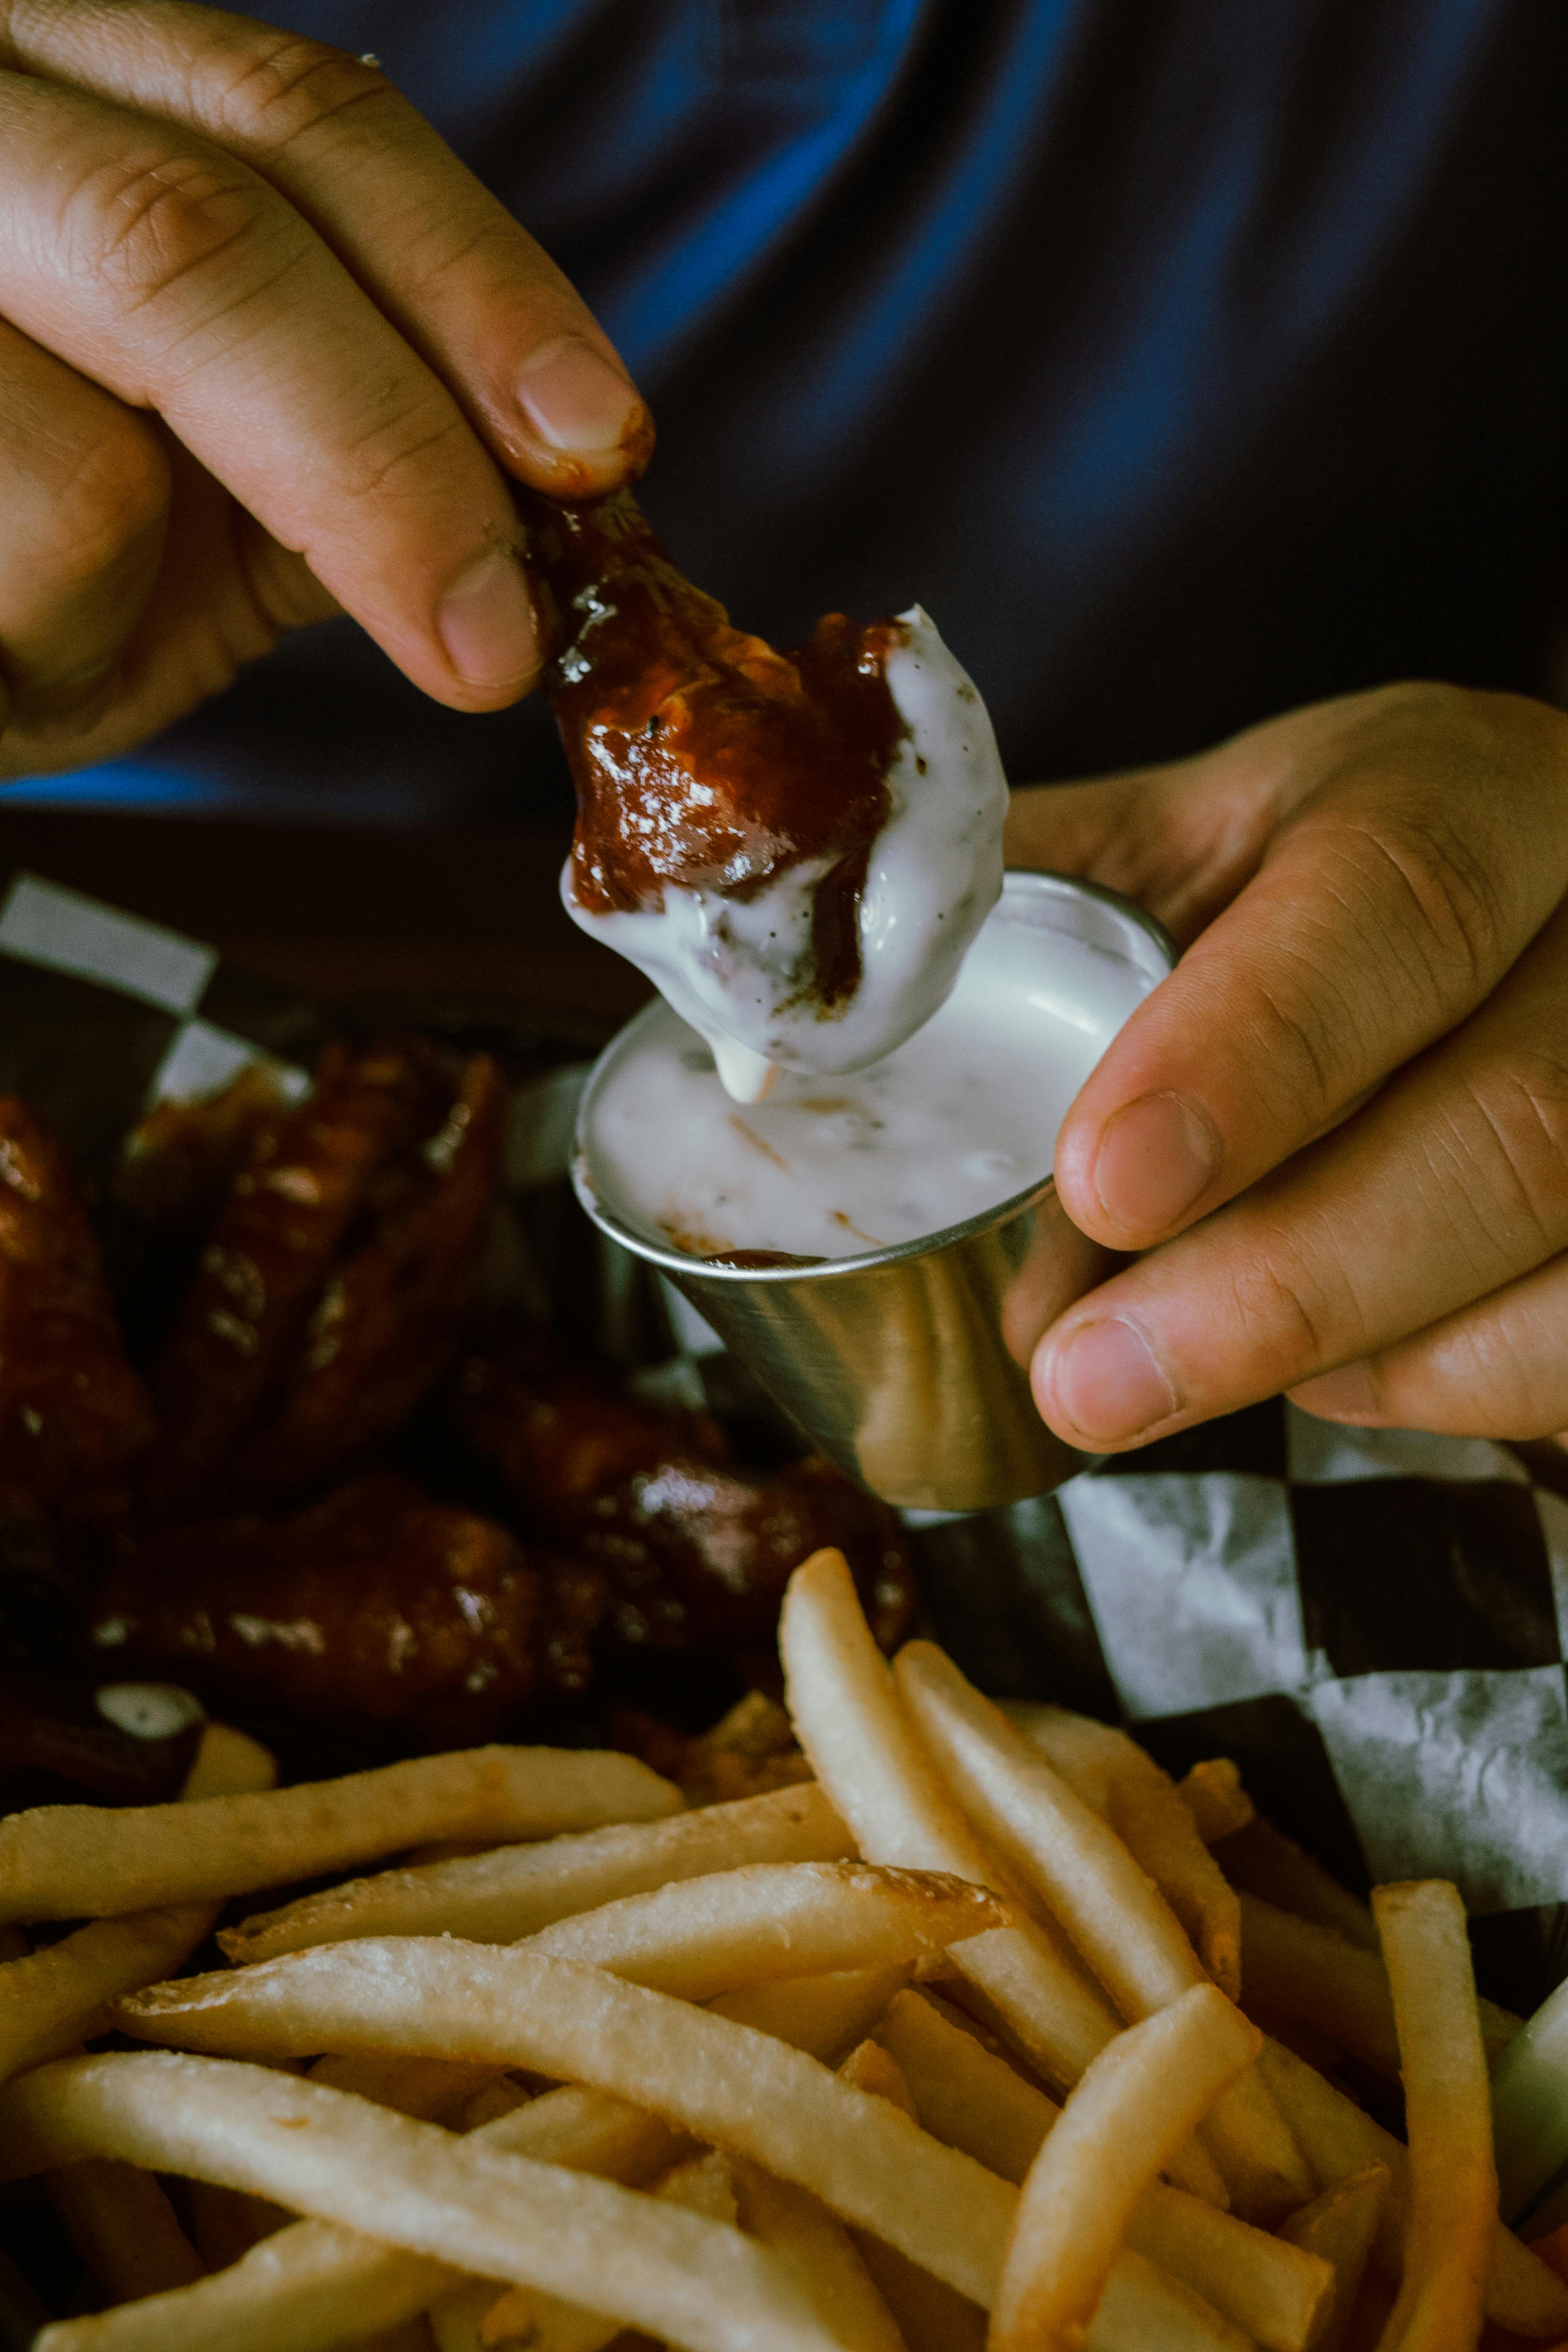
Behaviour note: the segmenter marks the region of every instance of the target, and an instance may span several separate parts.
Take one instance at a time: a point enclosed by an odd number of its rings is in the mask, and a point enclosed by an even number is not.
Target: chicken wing
[[[306,1490],[397,1427],[450,1358],[499,1182],[504,1097],[499,1072],[487,1055],[472,1058],[455,1088],[438,1055],[414,1044],[328,1049],[309,1099],[284,1118],[257,1126],[248,1155],[219,1204],[202,1258],[153,1373],[162,1438],[151,1489],[156,1514],[167,1517]]]
[[[123,1512],[133,1471],[153,1433],[143,1384],[125,1360],[103,1275],[98,1244],[61,1149],[37,1118],[16,1098],[0,1098],[0,1517],[41,1512],[70,1521],[110,1521]]]
[[[481,1739],[518,1703],[582,1692],[591,1676],[590,1641],[605,1608],[605,1582],[592,1572],[529,1549],[489,1519],[435,1502],[400,1476],[378,1472],[352,1482],[313,1507],[280,1520],[245,1517],[167,1528],[130,1549],[98,1597],[88,1641],[98,1667],[170,1675],[217,1701],[277,1704],[301,1714],[400,1722],[450,1741]]]
[[[707,1416],[666,1412],[637,1402],[591,1373],[549,1367],[527,1351],[467,1360],[457,1381],[457,1418],[472,1445],[500,1470],[534,1526],[605,1573],[616,1596],[607,1630],[626,1647],[749,1652],[771,1646],[785,1584],[804,1557],[826,1544],[842,1548],[850,1562],[879,1639],[889,1648],[908,1627],[913,1591],[908,1549],[896,1514],[824,1462],[805,1459],[765,1473],[734,1466],[727,1442]]]
[[[726,1087],[745,1100],[767,1091],[775,1064],[810,1072],[845,1072],[879,1059],[928,1019],[950,992],[964,951],[999,893],[1006,783],[981,699],[921,610],[864,626],[830,613],[798,647],[784,653],[731,625],[723,607],[681,576],[627,491],[595,505],[566,509],[528,497],[533,570],[544,581],[555,656],[546,679],[576,787],[579,822],[563,892],[575,920],[640,966],[710,1045]]]

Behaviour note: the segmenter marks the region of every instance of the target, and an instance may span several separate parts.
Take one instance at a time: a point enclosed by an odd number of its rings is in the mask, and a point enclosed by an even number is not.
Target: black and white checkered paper
[[[1234,1756],[1261,1807],[1352,1885],[1434,1874],[1453,1878],[1483,1922],[1478,1943],[1520,2005],[1533,2006],[1568,1963],[1568,1499],[1539,1484],[1512,1450],[1481,1441],[1330,1426],[1277,1400],[1091,1470],[1049,1498],[920,1531],[923,1593],[937,1631],[978,1681],[1000,1695],[1045,1696],[1125,1724],[1174,1772],[1206,1756]]]
[[[1351,1883],[1435,1874],[1455,1878],[1481,1924],[1478,1938],[1495,1992],[1531,2007],[1568,1967],[1568,1481],[1553,1493],[1508,1447],[1410,1433],[1335,1429],[1276,1401],[1099,1466],[1048,1498],[956,1520],[916,1516],[915,1542],[930,1625],[983,1686],[1001,1696],[1047,1697],[1127,1726],[1173,1771],[1215,1754],[1235,1757],[1260,1806]],[[320,1014],[228,972],[209,949],[24,876],[0,899],[0,1091],[23,1093],[50,1118],[86,1169],[100,1165],[151,1099],[209,1091],[259,1052],[292,1066],[308,1060],[325,1028]],[[534,1237],[599,1285],[593,1314],[645,1336],[666,1326],[632,1300],[644,1275],[632,1260],[610,1269],[576,1227],[564,1175],[578,1073],[561,1067],[518,1090],[510,1157],[513,1187],[563,1195]],[[670,1293],[676,1339],[698,1355],[711,1341]],[[541,1268],[559,1304],[559,1267]]]

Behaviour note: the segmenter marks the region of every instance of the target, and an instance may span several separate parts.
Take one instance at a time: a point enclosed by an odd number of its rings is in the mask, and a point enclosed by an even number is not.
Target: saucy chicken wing
[[[605,1608],[605,1582],[592,1572],[529,1550],[492,1520],[435,1502],[401,1476],[378,1472],[352,1482],[313,1507],[280,1520],[247,1517],[168,1528],[132,1548],[98,1596],[88,1643],[100,1669],[170,1675],[211,1698],[278,1704],[302,1714],[395,1721],[457,1740],[481,1739],[512,1706],[584,1690],[591,1674],[589,1643]]]
[[[814,1072],[849,1071],[881,1057],[927,1020],[949,993],[966,948],[999,893],[1006,784],[980,698],[920,609],[864,626],[830,613],[801,646],[784,652],[731,625],[723,607],[680,575],[628,491],[571,509],[527,497],[533,569],[544,583],[554,656],[546,682],[577,790],[579,817],[563,892],[574,919],[646,971],[678,1012],[708,1039],[727,1087],[745,1100],[767,1091],[775,1065]]]
[[[853,989],[860,968],[854,911],[872,844],[890,811],[887,771],[904,726],[881,672],[892,624],[860,629],[840,614],[826,616],[802,648],[784,654],[731,625],[724,608],[679,572],[629,491],[592,507],[555,509],[533,501],[534,552],[552,595],[559,651],[548,685],[580,800],[571,877],[576,902],[588,912],[628,911],[660,902],[667,883],[716,887],[742,900],[803,860],[826,860],[803,983],[829,1006]]]
[[[153,1434],[151,1414],[143,1385],[125,1360],[105,1283],[98,1244],[60,1146],[20,1100],[0,1098],[0,1518],[41,1511],[68,1521],[112,1521],[125,1507],[131,1477]]]
[[[475,1358],[464,1363],[457,1385],[457,1414],[469,1443],[495,1465],[540,1530],[603,1571],[616,1595],[607,1630],[627,1646],[723,1651],[750,1650],[771,1645],[787,1578],[805,1557],[826,1544],[841,1548],[851,1564],[879,1641],[889,1648],[908,1628],[913,1592],[908,1549],[896,1514],[823,1462],[806,1459],[767,1473],[733,1466],[724,1437],[705,1415],[669,1412],[637,1402],[590,1373],[546,1367],[524,1351],[503,1359]]]
[[[488,1056],[474,1056],[454,1087],[438,1055],[413,1045],[328,1049],[309,1099],[285,1116],[255,1125],[245,1159],[219,1201],[201,1260],[153,1372],[161,1439],[151,1489],[155,1514],[166,1517],[306,1490],[397,1427],[450,1358],[498,1187],[504,1097],[499,1072]]]

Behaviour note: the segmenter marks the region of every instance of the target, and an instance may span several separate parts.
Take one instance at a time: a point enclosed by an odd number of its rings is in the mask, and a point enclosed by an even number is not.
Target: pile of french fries
[[[820,1551],[795,1572],[780,1628],[795,1761],[751,1703],[738,1721],[731,1789],[754,1766],[762,1790],[701,1803],[623,1754],[487,1748],[279,1790],[266,1753],[237,1733],[209,1726],[182,1802],[139,1810],[47,1807],[0,1824],[0,2179],[41,2175],[109,2303],[43,2331],[37,2352],[468,2352],[669,2345],[698,2352],[1468,2352],[1487,2322],[1541,2343],[1568,2336],[1568,2285],[1498,2221],[1488,2063],[1518,2022],[1477,2000],[1460,1901],[1441,1881],[1377,1889],[1370,1912],[1259,1819],[1223,1759],[1174,1784],[1124,1735],[1053,1708],[994,1706],[930,1643],[879,1655],[841,1555]],[[233,1898],[335,1881],[219,1931],[227,1968],[178,1975]],[[1407,2143],[1349,2095],[1342,2069],[1403,2084]],[[87,1921],[31,1951],[17,1925]],[[155,2048],[82,2049],[106,2032]]]

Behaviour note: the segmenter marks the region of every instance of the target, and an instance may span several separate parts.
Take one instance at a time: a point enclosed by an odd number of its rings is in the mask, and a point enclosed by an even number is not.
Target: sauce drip
[[[886,682],[885,663],[899,629],[891,621],[862,626],[836,613],[824,617],[803,646],[784,653],[731,625],[723,607],[680,575],[628,491],[594,504],[567,508],[525,495],[532,570],[547,589],[554,656],[545,678],[577,792],[578,817],[571,866],[575,900],[591,914],[660,908],[666,884],[718,890],[744,902],[796,865],[818,863],[807,970],[800,971],[799,996],[830,1013],[848,1002],[860,980],[858,908],[871,847],[892,811],[887,772],[908,730]]]

